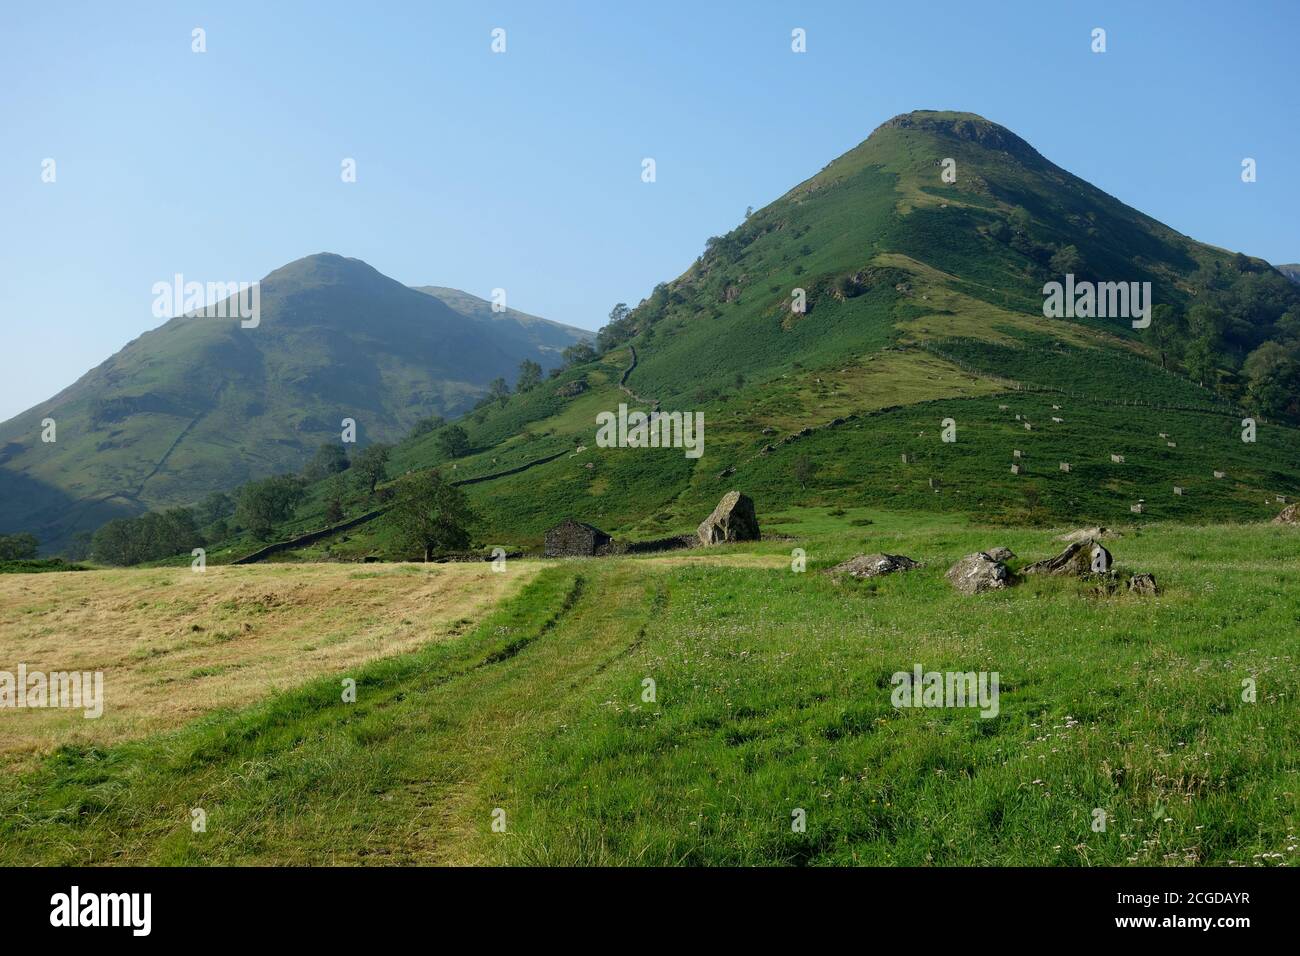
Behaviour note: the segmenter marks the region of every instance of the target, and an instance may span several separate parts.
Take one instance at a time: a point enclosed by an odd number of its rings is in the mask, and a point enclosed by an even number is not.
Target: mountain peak
[[[362,260],[328,252],[322,252],[303,257],[286,264],[268,274],[263,281],[267,283],[298,283],[314,285],[333,285],[349,281],[387,279],[380,272]]]
[[[958,111],[917,110],[897,115],[879,126],[872,134],[869,140],[885,130],[919,131],[975,143],[986,148],[1002,151],[1020,157],[1042,158],[1040,154],[1026,141],[1005,127],[974,113]]]

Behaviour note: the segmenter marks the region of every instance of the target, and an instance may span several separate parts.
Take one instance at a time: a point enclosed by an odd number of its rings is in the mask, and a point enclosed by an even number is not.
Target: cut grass
[[[942,580],[948,564],[965,553],[1003,543],[1018,552],[1017,566],[1061,549],[1049,531],[980,528],[968,520],[845,509],[788,512],[775,524],[791,538],[689,555],[554,563],[470,633],[356,669],[358,703],[341,702],[337,673],[238,713],[219,713],[173,732],[108,748],[65,748],[0,790],[0,862],[125,863],[1030,864],[1294,864],[1300,823],[1296,621],[1300,619],[1300,573],[1294,529],[1264,526],[1131,526],[1109,544],[1122,571],[1154,571],[1164,591],[1158,598],[1098,597],[1073,580],[1036,578],[1000,594],[963,598]],[[999,671],[1002,684],[998,717],[983,720],[972,710],[894,710],[889,675],[920,663],[927,670]],[[872,582],[835,582],[818,572],[857,551],[904,553],[925,563],[922,569]],[[207,833],[191,832],[189,810],[208,812]],[[791,573],[790,551],[807,551],[808,572]],[[807,812],[807,833],[790,829],[794,809]],[[491,830],[496,809],[505,811],[505,833]],[[1104,833],[1091,828],[1098,808],[1108,815]],[[1245,679],[1255,680],[1257,699],[1242,700]]]
[[[363,572],[349,565],[213,567],[202,573],[171,569],[99,571],[65,575],[7,575],[0,578],[0,668],[13,672],[21,662],[31,671],[103,671],[106,702],[103,717],[86,720],[80,711],[53,709],[0,712],[0,764],[28,761],[60,744],[103,745],[173,727],[215,708],[243,706],[322,673],[332,673],[462,633],[496,603],[513,595],[541,569],[538,562],[512,561],[506,574],[492,573],[488,563],[372,566]]]

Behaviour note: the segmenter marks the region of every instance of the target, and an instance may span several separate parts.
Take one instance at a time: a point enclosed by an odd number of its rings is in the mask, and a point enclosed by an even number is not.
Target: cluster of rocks
[[[995,547],[963,557],[946,572],[945,577],[954,588],[964,594],[972,595],[1011,587],[1024,575],[1040,574],[1077,577],[1094,585],[1095,592],[1109,594],[1120,589],[1121,580],[1111,566],[1111,554],[1089,531],[1104,535],[1110,534],[1104,527],[1073,532],[1064,538],[1074,538],[1062,552],[1052,557],[1029,564],[1018,575],[1006,563],[1016,558],[1015,553],[1006,547]],[[845,575],[858,579],[869,579],[921,567],[920,563],[906,556],[879,553],[858,555],[824,572],[833,576]],[[1159,593],[1154,574],[1138,573],[1127,578],[1127,590],[1134,594],[1153,596]]]
[[[1112,567],[1112,554],[1095,536],[1108,535],[1107,528],[1094,528],[1073,532],[1058,539],[1070,542],[1064,550],[1055,556],[1029,564],[1021,570],[1020,575],[1073,576],[1095,584],[1101,592],[1112,593],[1119,589],[1119,579]],[[1016,556],[1007,548],[996,548],[964,557],[950,568],[945,577],[961,593],[974,594],[1010,587],[1019,578],[1005,563]],[[1159,593],[1154,575],[1147,573],[1131,575],[1127,582],[1128,591],[1142,595],[1155,595]]]
[[[1026,565],[1018,575],[1006,564],[1017,557],[1008,547],[998,546],[963,557],[946,572],[945,577],[960,593],[972,595],[1011,587],[1024,575],[1072,576],[1093,583],[1098,593],[1113,593],[1120,589],[1120,579],[1112,568],[1112,555],[1099,539],[1118,536],[1104,527],[1082,529],[1057,537],[1068,544],[1058,555]],[[725,495],[709,516],[698,526],[696,538],[704,546],[741,541],[759,540],[761,536],[753,500],[736,489]],[[880,577],[921,567],[921,563],[904,555],[876,553],[858,555],[824,572],[835,577],[846,576],[861,580]],[[1127,579],[1127,591],[1138,595],[1153,596],[1160,592],[1153,574],[1136,572]],[[1293,522],[1300,522],[1300,506],[1292,506],[1288,511]]]
[[[780,447],[807,437],[820,430],[838,427],[858,418],[856,412],[844,417],[837,417],[823,424],[815,426],[807,426],[772,443],[764,445],[759,451],[758,455],[769,455]],[[774,430],[766,426],[761,433],[765,435],[772,434]]]

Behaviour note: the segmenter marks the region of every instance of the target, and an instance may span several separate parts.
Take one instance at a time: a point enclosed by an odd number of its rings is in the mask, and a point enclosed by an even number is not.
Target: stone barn
[[[581,556],[595,556],[599,550],[610,543],[612,537],[595,527],[570,518],[545,531],[545,556],[550,557]]]

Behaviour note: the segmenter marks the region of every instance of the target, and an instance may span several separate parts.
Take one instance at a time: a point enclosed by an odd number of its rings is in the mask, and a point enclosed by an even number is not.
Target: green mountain
[[[547,362],[538,361],[548,368],[561,365],[561,354],[564,349],[584,339],[590,340],[593,336],[587,331],[568,326],[510,308],[495,313],[489,301],[460,290],[436,286],[418,286],[413,288],[437,299],[465,318],[488,326],[499,342],[515,344],[522,349],[532,348],[548,358]]]
[[[580,330],[516,312],[485,313],[474,297],[448,289],[425,295],[386,277],[359,260],[324,253],[297,260],[269,274],[261,283],[260,324],[243,329],[238,320],[180,316],[141,336],[54,397],[0,425],[0,530],[34,532],[47,547],[59,547],[77,530],[92,530],[110,518],[199,501],[207,492],[230,489],[248,479],[299,468],[323,441],[338,441],[344,417],[356,420],[358,444],[398,440],[423,416],[456,415],[475,405],[495,377],[513,381],[525,358],[553,369],[563,347],[591,336]],[[56,442],[42,442],[42,420],[56,421]]]
[[[742,488],[758,502],[760,520],[793,508],[872,507],[904,511],[954,511],[987,521],[1026,523],[1257,520],[1279,511],[1278,496],[1300,491],[1300,433],[1294,427],[1300,290],[1264,261],[1196,242],[1065,171],[1009,130],[971,113],[918,111],[886,121],[867,140],[718,238],[682,276],[658,286],[636,309],[599,332],[600,358],[519,395],[481,407],[462,420],[475,451],[451,462],[433,433],[405,442],[393,453],[393,474],[435,465],[457,480],[527,469],[467,487],[485,515],[480,542],[535,546],[547,525],[568,515],[632,539],[690,532],[728,488]],[[675,449],[597,448],[595,417],[626,404],[706,414],[705,454],[696,460]],[[1079,281],[1151,283],[1151,326],[1135,331],[1130,317],[1045,318],[1043,287],[1069,273]],[[306,551],[349,556],[402,553],[382,519]],[[282,534],[326,524],[311,503]],[[1241,440],[1246,415],[1256,418],[1255,442]],[[348,504],[350,515],[373,506],[359,499]],[[948,418],[956,441],[943,441]],[[801,289],[806,308],[792,308]]]

